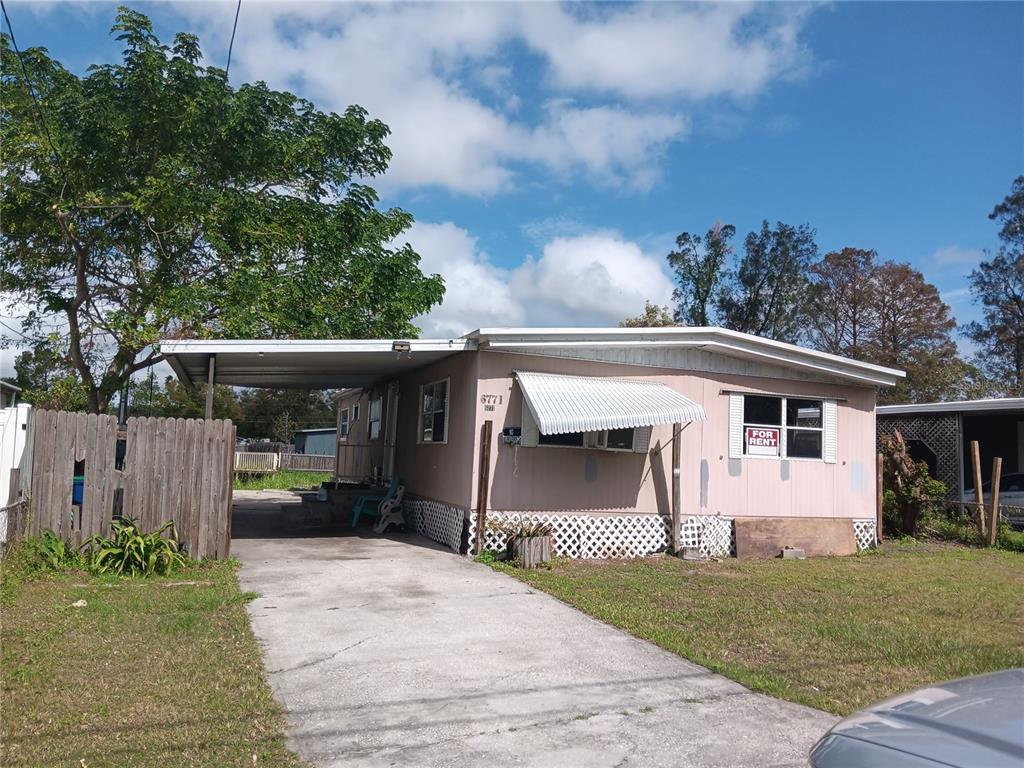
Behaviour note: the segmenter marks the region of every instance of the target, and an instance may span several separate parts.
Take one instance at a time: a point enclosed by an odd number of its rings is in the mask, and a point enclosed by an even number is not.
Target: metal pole
[[[490,481],[490,464],[492,433],[493,424],[492,420],[484,420],[481,431],[481,443],[480,464],[478,476],[477,505],[477,522],[475,534],[475,542],[470,542],[469,546],[478,555],[483,552]]]
[[[213,418],[213,404],[215,373],[215,356],[211,355],[208,360],[208,377],[206,393],[205,419],[210,420]]]
[[[672,528],[670,542],[673,553],[678,552],[678,543],[681,514],[681,435],[682,427],[681,423],[675,423],[673,427],[672,450]]]

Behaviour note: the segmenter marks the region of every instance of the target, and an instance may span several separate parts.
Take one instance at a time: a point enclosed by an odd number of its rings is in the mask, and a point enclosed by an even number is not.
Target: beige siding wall
[[[386,385],[379,385],[368,389],[347,391],[336,399],[336,424],[340,437],[340,413],[342,409],[350,409],[353,404],[359,404],[359,413],[357,421],[350,421],[349,434],[345,440],[339,437],[335,476],[350,479],[360,479],[372,477],[374,467],[382,467],[384,454],[384,441],[385,433],[383,420],[380,436],[375,440],[369,440],[369,404],[371,397],[382,396],[382,412],[386,415]]]
[[[470,432],[478,437],[480,424],[488,418],[494,421],[489,508],[499,510],[630,512],[670,514],[671,460],[671,425],[654,428],[650,454],[633,454],[555,447],[517,448],[500,443],[501,428],[521,425],[522,398],[511,374],[515,369],[568,374],[614,376],[660,381],[705,406],[708,420],[687,425],[682,434],[682,491],[684,515],[872,518],[874,514],[874,388],[724,373],[692,372],[517,354],[484,352],[459,356],[478,360],[479,389],[473,400],[477,424]],[[838,399],[837,462],[743,458],[730,461],[728,454],[728,397],[722,389]],[[493,411],[485,411],[481,395],[499,396]],[[475,504],[476,487],[469,477],[469,504]],[[472,463],[479,461],[477,444],[472,451]]]
[[[478,353],[459,353],[401,378],[398,414],[396,469],[410,495],[442,502],[468,509],[472,498],[479,441],[476,418]],[[448,433],[446,443],[420,443],[420,413],[421,385],[449,378],[448,396],[449,400]]]

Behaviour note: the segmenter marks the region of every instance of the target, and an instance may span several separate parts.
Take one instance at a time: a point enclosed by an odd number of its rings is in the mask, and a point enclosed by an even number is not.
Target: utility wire
[[[36,109],[40,126],[46,138],[54,157],[58,170],[73,201],[77,207],[74,190],[68,178],[63,161],[51,136],[47,122],[43,113],[43,108],[40,98],[36,92],[24,62],[22,54],[17,44],[11,21],[5,3],[0,0],[0,5],[10,36],[12,45],[19,63],[21,71]]]
[[[225,81],[227,81],[231,62],[233,46],[235,38],[240,11],[241,4],[241,0],[238,0],[236,7],[236,12],[234,17],[234,21],[229,46],[225,71]]]

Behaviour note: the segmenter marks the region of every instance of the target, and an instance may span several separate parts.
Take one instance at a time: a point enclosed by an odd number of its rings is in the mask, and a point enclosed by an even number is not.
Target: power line
[[[241,0],[238,0],[236,7],[236,11],[229,46],[225,71],[225,81],[227,81],[231,62],[233,46],[235,38],[240,11],[241,4]]]
[[[17,44],[11,21],[5,3],[0,0],[0,5],[10,36],[13,48],[28,89],[36,109],[39,123],[53,154],[58,170],[71,196],[73,202],[77,205],[73,188],[69,180],[62,160],[50,133],[49,128],[44,116],[42,103],[36,92],[29,75],[21,52]]]

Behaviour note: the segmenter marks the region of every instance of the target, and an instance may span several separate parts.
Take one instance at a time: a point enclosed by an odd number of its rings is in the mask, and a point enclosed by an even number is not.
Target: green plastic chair
[[[392,477],[391,481],[385,496],[363,495],[358,497],[353,508],[353,513],[351,527],[356,529],[360,517],[364,515],[373,516],[379,516],[379,508],[381,503],[393,498],[400,484],[400,480],[397,475]]]

